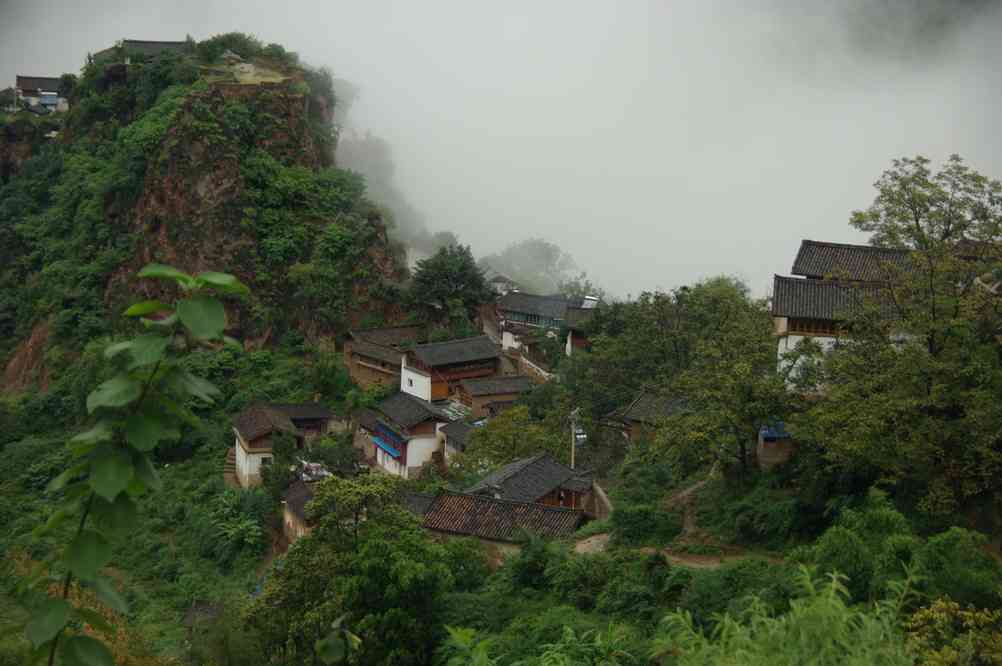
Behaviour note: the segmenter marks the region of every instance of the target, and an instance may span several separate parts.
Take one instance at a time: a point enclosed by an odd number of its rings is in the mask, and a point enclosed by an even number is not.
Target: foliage
[[[483,474],[496,467],[513,461],[546,452],[565,463],[569,461],[569,443],[565,438],[555,433],[544,424],[532,420],[527,407],[519,405],[506,410],[475,431],[471,436],[470,441],[464,452],[456,457],[454,464],[458,469]]]
[[[908,665],[915,663],[906,648],[903,635],[896,625],[895,608],[891,605],[882,605],[872,608],[850,606],[847,601],[848,592],[835,577],[826,583],[813,582],[805,571],[800,576],[801,593],[791,602],[787,612],[775,616],[768,603],[754,598],[742,615],[724,615],[712,634],[705,633],[688,612],[676,612],[666,616],[662,623],[654,654],[655,658],[671,658],[671,663],[687,666],[699,664],[790,665],[809,663],[823,665]]]
[[[739,612],[744,608],[750,596],[755,595],[759,602],[774,612],[782,611],[795,592],[794,572],[788,565],[776,564],[757,558],[748,558],[724,564],[716,569],[697,570],[693,572],[691,580],[681,593],[677,605],[688,613],[694,623],[708,628],[717,623],[717,615],[726,612]]]
[[[493,300],[494,294],[486,283],[483,273],[477,266],[469,247],[460,245],[450,245],[439,248],[433,256],[418,261],[409,292],[409,301],[431,321],[441,321],[444,315],[450,320],[465,318],[469,320],[475,315],[478,307]]]
[[[571,271],[576,270],[576,262],[556,244],[537,238],[531,238],[513,243],[500,252],[483,257],[480,261],[482,267],[488,267],[511,278],[526,292],[538,294],[550,294],[556,292],[560,283],[569,279]]]
[[[1000,476],[996,426],[1002,414],[995,396],[1002,385],[1002,368],[998,363],[998,335],[1002,330],[993,292],[985,287],[994,283],[998,257],[993,245],[1002,230],[1002,184],[976,173],[955,156],[935,173],[925,157],[897,159],[876,183],[877,196],[869,209],[852,214],[852,226],[872,233],[874,243],[908,251],[903,261],[886,265],[889,288],[848,322],[852,338],[825,358],[819,380],[825,387],[824,395],[793,428],[797,438],[821,443],[833,463],[849,469],[871,468],[900,486],[898,492],[911,497],[929,516],[947,519],[966,505],[995,493]]]
[[[948,598],[941,598],[911,615],[905,624],[909,647],[922,663],[931,666],[958,666],[1002,663],[1002,611],[967,608]]]
[[[942,533],[930,537],[915,557],[918,571],[932,596],[949,596],[958,602],[984,608],[1002,608],[1002,566],[984,549],[987,539],[981,534],[958,527],[953,527]]]
[[[93,608],[71,605],[67,599],[74,579],[89,586],[106,607],[121,613],[127,612],[127,603],[109,579],[100,575],[113,556],[110,534],[131,529],[137,520],[136,497],[162,486],[149,454],[162,441],[179,439],[181,424],[196,422],[188,405],[193,401],[211,402],[219,392],[211,383],[184,370],[179,359],[187,349],[200,344],[212,344],[222,339],[226,316],[216,316],[213,304],[223,307],[213,298],[199,293],[214,288],[223,293],[240,293],[247,288],[226,274],[208,273],[193,277],[169,267],[151,264],[138,273],[140,277],[169,280],[187,294],[171,307],[159,301],[145,301],[131,306],[124,315],[138,318],[148,332],[106,347],[104,355],[116,368],[118,373],[97,386],[87,397],[87,410],[98,419],[93,426],[67,443],[74,463],[48,483],[49,491],[63,494],[60,507],[36,534],[45,535],[73,516],[78,523],[66,548],[49,556],[45,562],[63,575],[60,596],[49,596],[45,590],[46,579],[41,569],[24,580],[24,594],[35,597],[33,613],[24,630],[37,651],[49,654],[50,664],[58,648],[65,664],[112,664],[112,654],[102,642],[74,631],[65,634],[72,618],[106,631],[107,625],[97,622]],[[183,316],[192,303],[202,303],[206,306]]]

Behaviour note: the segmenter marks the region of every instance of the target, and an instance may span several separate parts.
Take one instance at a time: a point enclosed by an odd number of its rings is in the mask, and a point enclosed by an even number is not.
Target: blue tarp
[[[790,437],[789,433],[785,430],[785,423],[781,421],[773,421],[766,425],[763,425],[760,429],[761,438],[767,441],[772,441],[785,439],[789,439]]]
[[[397,458],[401,457],[401,452],[389,444],[384,440],[377,436],[373,435],[372,438],[376,444],[378,446],[393,457]]]

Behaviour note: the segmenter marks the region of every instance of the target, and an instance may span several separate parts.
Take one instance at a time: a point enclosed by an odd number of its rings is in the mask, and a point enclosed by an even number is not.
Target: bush
[[[613,538],[617,544],[632,545],[648,545],[663,546],[668,544],[680,534],[683,528],[683,520],[680,510],[666,510],[651,504],[622,504],[617,506],[610,519],[613,530]]]
[[[845,527],[836,526],[827,530],[815,546],[814,560],[822,573],[838,572],[848,577],[846,586],[854,600],[861,601],[868,598],[871,581],[874,575],[873,554],[860,537]]]
[[[796,591],[794,571],[787,565],[772,564],[765,560],[748,558],[732,563],[726,564],[716,569],[697,570],[693,572],[691,581],[682,594],[678,603],[680,608],[691,613],[697,623],[706,626],[712,624],[714,615],[726,612],[737,612],[745,608],[751,595],[756,595],[770,610],[777,611],[784,609]]]
[[[998,563],[983,549],[987,539],[981,534],[954,526],[945,532],[930,538],[917,554],[918,573],[922,576],[930,594],[934,596],[948,596],[962,604],[970,604],[980,608],[998,608],[1002,605],[1000,595],[1002,588],[1002,572]]]

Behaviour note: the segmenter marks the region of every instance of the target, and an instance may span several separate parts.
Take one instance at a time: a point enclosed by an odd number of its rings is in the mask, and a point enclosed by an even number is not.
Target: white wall
[[[431,378],[427,375],[417,370],[406,365],[406,357],[402,362],[402,367],[400,385],[400,390],[405,393],[409,394],[426,401],[431,402],[432,386]]]
[[[384,470],[393,475],[400,476],[407,479],[407,470],[405,466],[377,445],[376,450],[376,461]]]
[[[521,349],[522,345],[517,336],[509,331],[504,331],[502,335],[502,349],[506,350],[513,349],[517,350]]]
[[[807,338],[811,339],[820,346],[824,353],[828,352],[837,344],[837,338],[826,336],[806,336],[790,334],[779,336],[777,344],[777,365],[780,370],[785,370],[787,365],[783,358],[783,355],[794,350],[799,342]]]
[[[407,450],[407,459],[406,463],[408,468],[418,468],[431,460],[433,454],[438,448],[439,444],[437,434],[431,434],[412,438],[408,441]]]
[[[264,454],[248,453],[244,448],[241,438],[237,434],[235,444],[235,453],[236,471],[238,480],[243,487],[250,487],[260,484],[261,464],[263,460],[273,458],[271,453]]]

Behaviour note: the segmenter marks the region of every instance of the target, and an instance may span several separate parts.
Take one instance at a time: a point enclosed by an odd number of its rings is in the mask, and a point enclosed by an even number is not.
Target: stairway
[[[236,456],[234,447],[230,447],[227,452],[227,453],[223,468],[224,483],[229,487],[239,487],[239,482],[236,473]]]

